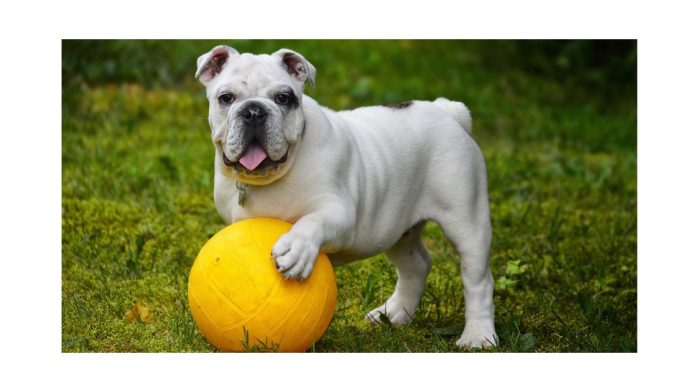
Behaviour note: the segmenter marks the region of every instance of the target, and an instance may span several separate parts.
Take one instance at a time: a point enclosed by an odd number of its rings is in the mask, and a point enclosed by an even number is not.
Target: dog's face
[[[307,81],[314,85],[315,68],[299,54],[290,50],[282,49],[270,55],[240,54],[232,48],[225,46],[218,46],[198,58],[196,77],[206,86],[209,103],[209,121],[212,133],[212,140],[217,150],[217,166],[227,175],[235,177],[242,182],[257,185],[265,185],[282,177],[293,164],[297,145],[301,139],[304,128],[304,119],[301,105],[304,86]]]

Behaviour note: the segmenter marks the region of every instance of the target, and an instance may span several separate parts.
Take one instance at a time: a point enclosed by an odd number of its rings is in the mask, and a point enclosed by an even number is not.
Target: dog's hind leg
[[[468,208],[454,208],[446,213],[442,213],[436,220],[440,225],[448,239],[459,253],[461,266],[461,278],[463,282],[466,318],[465,327],[460,339],[456,342],[458,346],[479,348],[497,345],[497,336],[495,332],[493,298],[494,282],[489,265],[489,257],[492,232],[491,228],[487,195],[483,191]]]
[[[406,232],[398,242],[385,253],[390,262],[396,266],[398,278],[394,292],[385,303],[374,309],[367,314],[366,319],[374,323],[382,322],[380,314],[386,316],[392,324],[407,324],[413,316],[420,301],[431,265],[431,258],[421,239],[421,232],[426,222],[421,222]]]

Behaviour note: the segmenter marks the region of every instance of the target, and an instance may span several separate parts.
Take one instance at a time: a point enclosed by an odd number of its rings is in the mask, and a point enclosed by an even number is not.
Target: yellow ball
[[[286,280],[277,270],[271,255],[272,247],[280,236],[290,230],[291,224],[276,219],[264,218],[254,218],[237,222],[223,229],[211,238],[200,251],[193,265],[189,278],[188,292],[189,306],[197,326],[207,340],[222,351],[247,351],[253,348],[286,352],[304,352],[323,335],[332,318],[336,301],[336,285],[333,270],[327,256],[321,253],[317,259],[313,271],[306,281]]]

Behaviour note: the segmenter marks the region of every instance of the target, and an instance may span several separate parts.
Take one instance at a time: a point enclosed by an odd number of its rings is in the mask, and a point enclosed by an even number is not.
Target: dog
[[[367,320],[378,324],[385,315],[392,324],[406,324],[411,320],[420,301],[431,265],[431,259],[420,237],[426,221],[435,221],[460,255],[465,304],[465,328],[456,343],[461,347],[481,348],[496,345],[493,299],[494,282],[488,262],[492,232],[488,200],[486,167],[482,153],[470,135],[472,128],[470,112],[464,104],[443,98],[432,101],[411,101],[395,105],[366,107],[337,112],[321,106],[303,92],[306,84],[315,85],[316,68],[300,54],[286,48],[269,55],[241,54],[233,48],[221,45],[198,57],[195,77],[205,86],[209,105],[209,123],[215,152],[214,167],[214,199],[218,213],[226,224],[253,217],[273,217],[293,223],[292,229],[278,239],[271,251],[276,267],[287,279],[305,279],[310,275],[319,251],[327,252],[334,267],[383,252],[396,267],[398,278],[394,292],[385,303],[366,314]]]

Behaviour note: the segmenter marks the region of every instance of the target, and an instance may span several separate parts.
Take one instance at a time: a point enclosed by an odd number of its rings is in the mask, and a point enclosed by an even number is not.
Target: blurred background
[[[185,299],[188,270],[203,243],[223,226],[212,201],[212,152],[204,88],[194,78],[197,57],[218,44],[227,44],[242,52],[271,53],[283,46],[301,52],[317,69],[317,86],[305,90],[321,104],[337,110],[416,99],[429,100],[442,96],[468,104],[474,119],[473,135],[487,159],[494,236],[491,263],[496,284],[496,327],[501,340],[499,351],[636,351],[637,270],[636,261],[637,42],[609,40],[473,41],[447,40],[214,40],[137,40],[63,41],[62,52],[63,351],[213,351],[193,326]],[[429,223],[424,234],[435,263],[418,313],[409,328],[371,327],[361,323],[363,314],[383,302],[392,290],[397,276],[383,255],[338,269],[339,301],[334,319],[316,351],[458,351],[454,344],[463,326],[463,306],[456,254],[436,226]]]
[[[579,111],[604,113],[613,109],[626,110],[622,105],[636,105],[637,44],[630,40],[577,40],[457,41],[453,40],[363,41],[307,40],[295,41],[247,40],[243,41],[224,41],[241,52],[270,53],[284,46],[299,51],[318,69],[316,89],[306,91],[321,103],[335,109],[346,109],[358,106],[413,99],[433,99],[440,95],[462,100],[475,109],[476,119],[487,132],[505,132],[506,136],[528,138],[537,134],[546,138],[559,138],[570,144],[575,140],[588,143],[594,148],[622,146],[635,146],[636,132],[623,132],[616,128],[609,132],[573,132],[572,126],[558,127],[556,123],[545,121],[541,124],[524,122],[535,131],[486,122],[495,117],[499,121],[510,116],[532,117],[550,106],[574,107]],[[63,47],[63,86],[69,93],[71,87],[111,84],[136,84],[146,88],[166,88],[191,90],[194,96],[202,97],[202,90],[193,76],[197,57],[223,41],[162,41],[117,41],[65,41]],[[530,114],[519,113],[520,106],[535,111]],[[532,103],[543,106],[527,108]],[[527,102],[517,102],[525,97]]]

